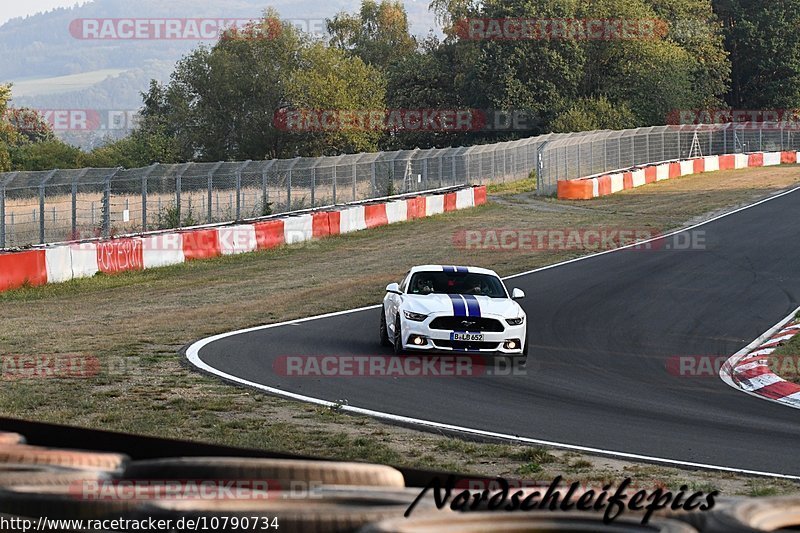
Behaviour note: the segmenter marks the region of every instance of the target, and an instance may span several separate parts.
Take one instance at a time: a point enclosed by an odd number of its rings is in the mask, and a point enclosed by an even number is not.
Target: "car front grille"
[[[468,317],[442,316],[434,319],[430,325],[430,329],[453,331],[484,332],[503,332],[505,328],[499,320],[482,317]]]
[[[463,341],[441,340],[433,340],[433,344],[438,348],[449,348],[459,350],[497,350],[499,346],[500,342],[475,342]]]

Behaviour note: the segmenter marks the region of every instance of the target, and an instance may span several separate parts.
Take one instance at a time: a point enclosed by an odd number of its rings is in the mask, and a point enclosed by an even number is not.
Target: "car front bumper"
[[[497,316],[483,315],[487,318],[492,318],[499,321],[505,327],[503,332],[480,332],[484,337],[482,342],[453,341],[451,335],[455,331],[449,330],[433,329],[429,327],[433,320],[441,315],[431,315],[421,322],[417,322],[401,317],[401,324],[403,335],[403,349],[419,351],[431,351],[453,353],[497,353],[513,355],[522,355],[526,339],[527,321],[517,326],[508,325],[504,318]],[[420,338],[424,340],[424,344],[416,344],[410,341],[415,338]],[[514,341],[515,347],[511,348],[506,344],[510,341]]]

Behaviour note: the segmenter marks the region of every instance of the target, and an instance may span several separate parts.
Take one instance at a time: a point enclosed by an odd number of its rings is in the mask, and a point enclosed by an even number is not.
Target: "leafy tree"
[[[67,169],[83,167],[83,153],[80,149],[57,140],[49,140],[35,143],[25,143],[11,148],[10,153],[12,170],[49,170],[58,168]]]
[[[351,57],[338,50],[326,47],[286,22],[279,22],[275,11],[267,11],[262,19],[243,32],[220,40],[215,46],[198,48],[179,62],[166,88],[153,83],[145,98],[141,131],[174,139],[170,149],[178,159],[207,161],[275,158],[340,150],[355,151],[374,147],[374,133],[354,131],[299,134],[282,130],[275,125],[276,111],[288,109],[381,109],[385,106],[382,75],[356,57]]]
[[[413,52],[417,44],[415,38],[410,35],[406,11],[401,2],[394,0],[383,0],[379,3],[374,0],[363,0],[358,14],[339,13],[332,19],[327,19],[327,30],[330,35],[330,45],[348,51],[360,58],[367,64],[385,68],[393,62]]]
[[[314,43],[300,52],[301,67],[293,72],[287,84],[287,96],[292,108],[306,110],[334,110],[347,112],[382,111],[385,106],[385,79],[372,67],[367,65],[359,58],[350,58],[338,49],[326,47],[323,43]],[[378,140],[382,133],[381,129],[372,129],[367,123],[366,127],[358,125],[326,131],[292,134],[305,154],[314,155],[347,153],[376,150]]]
[[[643,125],[664,123],[672,110],[720,104],[725,91],[728,67],[721,37],[709,0],[490,0],[478,3],[467,0],[434,0],[432,6],[442,18],[451,22],[448,42],[458,42],[458,20],[516,18],[546,20],[661,20],[670,32],[652,32],[633,39],[612,38],[603,40],[578,39],[547,36],[536,39],[510,40],[477,40],[457,43],[458,48],[468,49],[475,62],[479,87],[471,86],[469,91],[487,95],[491,108],[520,110],[536,117],[546,131],[557,121],[562,128],[566,123],[589,124],[596,122],[620,123]],[[705,31],[687,32],[686,20],[698,21]],[[615,107],[619,110],[603,121],[597,114],[605,109],[611,113]]]
[[[566,133],[570,132],[600,130],[608,129],[616,130],[629,128],[635,126],[635,118],[631,110],[625,105],[614,105],[605,97],[597,98],[583,98],[577,101],[568,109],[560,114],[554,121],[552,126],[554,131]]]
[[[786,0],[766,2],[755,2],[743,0],[714,0],[714,7],[723,24],[726,47],[730,54],[731,68],[731,88],[726,101],[733,107],[739,109],[795,109],[800,107],[800,28],[800,0]]]
[[[7,84],[0,84],[0,171],[5,171],[10,169],[11,164],[9,150],[9,146],[16,143],[17,137],[16,131],[6,118],[7,117],[8,103],[11,97],[11,86]]]

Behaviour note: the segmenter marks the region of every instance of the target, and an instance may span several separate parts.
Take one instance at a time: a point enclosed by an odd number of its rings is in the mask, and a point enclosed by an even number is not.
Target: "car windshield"
[[[418,272],[413,275],[408,290],[408,294],[459,294],[487,296],[493,298],[506,298],[507,294],[500,280],[496,276],[485,274],[457,272],[442,272],[428,271],[426,272]]]

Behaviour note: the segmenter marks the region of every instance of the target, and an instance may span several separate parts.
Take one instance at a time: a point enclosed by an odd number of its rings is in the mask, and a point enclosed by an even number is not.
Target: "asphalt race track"
[[[696,355],[731,356],[796,308],[800,299],[800,191],[792,192],[693,229],[704,233],[706,250],[667,250],[676,238],[685,242],[686,233],[654,243],[655,250],[620,250],[507,279],[508,288],[521,287],[528,295],[522,303],[528,313],[531,357],[525,376],[364,378],[287,377],[276,372],[273,365],[278,357],[290,355],[390,355],[378,342],[378,308],[235,334],[207,342],[196,354],[203,363],[235,378],[331,402],[346,399],[350,406],[466,428],[658,458],[800,477],[800,411],[747,395],[723,383],[719,377],[682,377],[666,371],[670,357]]]

